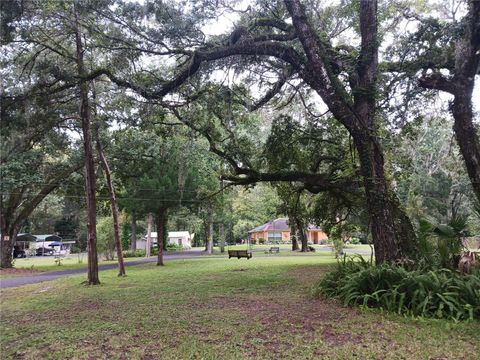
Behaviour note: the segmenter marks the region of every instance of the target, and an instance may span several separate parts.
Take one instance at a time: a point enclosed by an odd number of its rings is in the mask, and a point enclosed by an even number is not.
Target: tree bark
[[[220,244],[220,252],[223,253],[225,252],[225,235],[224,214],[224,183],[223,178],[221,181],[220,179],[221,199],[221,221],[219,229]]]
[[[220,243],[220,252],[223,253],[225,252],[225,227],[223,221],[220,225],[219,229]]]
[[[12,216],[7,216],[6,211],[7,209],[4,208],[3,199],[3,193],[0,199],[0,268],[9,268],[13,267],[12,256],[12,252],[15,240],[16,234],[10,226],[9,227],[8,218]]]
[[[389,199],[389,193],[388,184],[385,178],[383,153],[379,143],[378,138],[375,134],[377,130],[375,121],[376,111],[376,85],[378,69],[377,16],[377,1],[361,0],[360,5],[361,50],[357,67],[358,83],[354,91],[354,109],[360,126],[351,134],[359,155],[360,165],[364,183],[376,258],[376,263],[391,262],[403,256],[399,242],[396,236],[394,214]]]
[[[7,224],[3,223],[0,230],[1,231],[0,236],[1,245],[0,248],[0,268],[9,268],[13,267],[12,253],[17,234],[18,234],[18,230],[16,231],[15,229],[9,228]]]
[[[471,98],[474,84],[472,79],[471,83],[464,84],[458,84],[455,93],[455,97],[452,106],[452,112],[454,119],[454,130],[456,139],[466,166],[467,171],[474,191],[478,201],[480,201],[480,144],[476,128],[473,123],[473,112]]]
[[[308,239],[306,235],[306,233],[305,224],[302,223],[304,222],[298,219],[295,219],[296,226],[297,228],[297,232],[299,235],[299,236],[301,243],[301,247],[300,251],[303,252],[307,252],[309,251],[308,244]]]
[[[292,243],[292,251],[298,251],[300,249],[298,244],[297,237],[297,233],[292,233],[291,237]]]
[[[292,243],[292,251],[298,251],[299,249],[297,238],[297,227],[294,221],[292,221],[293,217],[289,215],[290,227],[291,230],[290,235]]]
[[[480,1],[470,0],[468,13],[465,18],[466,22],[462,37],[455,43],[455,53],[454,76],[450,79],[437,72],[430,75],[422,76],[419,80],[420,86],[427,88],[434,89],[451,93],[454,97],[451,107],[451,111],[454,118],[454,130],[457,142],[464,160],[473,189],[478,201],[480,201],[480,143],[475,125],[471,99],[475,83],[475,78],[478,74],[480,62]]]
[[[158,212],[157,225],[157,243],[158,247],[157,262],[157,266],[163,266],[164,264],[163,255],[165,240],[165,236],[167,220],[168,220],[167,213],[167,208],[160,208]]]
[[[208,215],[208,222],[207,226],[208,230],[207,229],[206,249],[206,253],[208,254],[212,254],[213,252],[213,213],[211,210]]]
[[[205,240],[204,247],[205,245],[205,247],[204,251],[206,252],[208,251],[208,247],[209,231],[209,222],[208,218],[203,221],[204,232]]]
[[[151,235],[153,219],[153,216],[150,212],[147,217],[147,233],[145,255],[146,257],[150,257],[151,255]],[[157,243],[158,241],[158,232],[157,234]]]
[[[91,133],[91,121],[88,90],[89,87],[88,82],[83,82],[79,85],[80,95],[80,115],[82,127],[84,152],[85,152],[85,188],[87,196],[87,241],[88,263],[88,285],[94,285],[100,284],[98,273],[98,258],[96,242],[96,183]],[[84,51],[77,10],[75,5],[75,20],[76,52],[77,72],[80,77],[84,77],[86,74],[84,62]]]
[[[114,187],[111,176],[111,171],[108,162],[106,158],[101,144],[97,133],[97,149],[105,175],[110,198],[114,230],[114,239],[117,252],[118,268],[119,269],[118,276],[125,276],[125,268],[123,256],[123,251],[120,236],[120,232],[118,210],[116,195]]]
[[[392,210],[388,197],[388,193],[387,184],[384,175],[384,160],[382,155],[367,137],[363,139],[358,138],[354,138],[359,155],[366,194],[367,206],[368,206],[372,235],[375,251],[376,262],[379,263],[392,261],[400,257],[401,253],[396,237],[395,229]]]
[[[475,83],[475,78],[478,74],[480,70],[480,1],[469,0],[469,10],[466,17],[466,28],[463,37],[457,41],[455,49],[455,74],[453,79],[454,85],[454,100],[452,106],[452,112],[454,119],[454,130],[473,188],[478,200],[480,201],[480,144],[476,128],[473,123],[474,118],[471,99]]]
[[[453,79],[454,85],[454,100],[452,106],[452,112],[454,119],[454,130],[475,194],[480,202],[480,144],[476,128],[473,123],[474,118],[471,100],[476,77],[479,71],[480,61],[480,1],[469,1],[469,11],[466,18],[467,24],[464,37],[456,42],[455,57],[455,74]]]
[[[137,233],[136,215],[133,211],[132,215],[131,224],[131,245],[130,247],[132,251],[136,251]]]
[[[295,200],[293,200],[295,205],[292,207],[292,198],[290,197],[283,199],[284,203],[286,207],[286,212],[288,216],[288,221],[290,228],[290,239],[292,243],[292,251],[297,251],[300,249],[298,243],[299,236],[298,235],[298,229],[296,221],[296,215],[299,211],[300,204],[301,200],[301,194],[297,192]]]

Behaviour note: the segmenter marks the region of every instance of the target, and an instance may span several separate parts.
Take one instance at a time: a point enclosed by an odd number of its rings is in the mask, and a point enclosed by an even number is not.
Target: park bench
[[[229,259],[232,257],[236,257],[239,259],[244,257],[245,258],[249,259],[253,256],[252,255],[251,251],[247,250],[228,250]]]
[[[280,250],[280,248],[278,247],[270,247],[270,249],[265,251],[265,253],[274,254],[279,254]]]

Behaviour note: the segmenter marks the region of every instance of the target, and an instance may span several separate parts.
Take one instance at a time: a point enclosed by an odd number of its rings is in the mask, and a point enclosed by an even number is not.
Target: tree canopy
[[[2,3],[2,47],[9,51],[2,57],[3,72],[2,113],[2,142],[7,149],[2,158],[2,233],[15,237],[21,223],[55,187],[49,170],[41,176],[46,184],[34,184],[39,173],[25,168],[30,162],[36,169],[47,160],[62,177],[78,169],[78,137],[70,132],[82,132],[84,151],[90,249],[95,247],[96,182],[95,157],[91,136],[98,136],[113,159],[113,181],[119,185],[121,207],[132,214],[156,213],[158,225],[167,223],[166,209],[197,204],[212,216],[221,178],[230,184],[250,186],[263,181],[276,186],[289,213],[292,198],[308,192],[310,208],[297,207],[299,219],[362,219],[372,238],[378,263],[416,257],[418,217],[425,209],[444,221],[456,211],[470,211],[458,205],[471,189],[480,201],[480,150],[472,97],[480,61],[480,1],[466,1],[449,10],[443,1],[435,3],[406,1],[306,2],[298,0],[237,2],[226,0],[182,1],[178,2],[103,0],[28,1],[10,0]],[[15,196],[20,192],[38,194],[20,217],[11,214],[18,209]],[[436,90],[452,95],[449,107],[441,98],[437,106]],[[448,112],[452,115],[455,144],[449,140]],[[8,249],[2,252],[2,266],[8,265]],[[273,213],[268,204],[259,217]],[[232,26],[224,26],[228,14]],[[251,221],[246,219],[234,233]],[[243,212],[241,203],[232,208]],[[21,179],[11,175],[22,171]]]

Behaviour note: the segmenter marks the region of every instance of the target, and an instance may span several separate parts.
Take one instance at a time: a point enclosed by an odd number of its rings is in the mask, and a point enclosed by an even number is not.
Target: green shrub
[[[97,232],[97,248],[98,252],[103,254],[106,260],[113,260],[115,255],[115,246],[113,225],[113,221],[111,217],[100,217],[98,219],[96,228]]]
[[[124,258],[140,257],[144,257],[146,254],[145,250],[141,249],[136,249],[138,250],[127,250],[123,251],[123,254]]]
[[[351,242],[349,243],[353,245],[357,245],[361,244],[361,242],[359,238],[357,237],[352,237],[349,242]]]
[[[176,244],[174,244],[168,243],[166,247],[167,251],[179,251],[183,250],[183,246]]]
[[[70,253],[73,254],[77,254],[83,252],[83,251],[79,246],[75,245],[74,244],[71,248]]]
[[[343,232],[341,224],[340,224],[333,226],[330,230],[329,236],[329,240],[331,240],[332,244],[332,250],[337,257],[341,255],[343,255],[344,242],[343,237]]]
[[[178,245],[176,244],[172,244],[168,243],[166,246],[166,251],[180,251],[184,250],[183,246]],[[151,251],[151,255],[154,256],[158,255],[158,247],[154,247]]]
[[[391,312],[412,316],[440,318],[456,320],[467,320],[480,319],[480,272],[474,268],[471,274],[463,275],[448,269],[422,270],[408,270],[400,266],[386,264],[378,266],[372,265],[362,259],[344,258],[313,289],[314,295],[323,295],[341,300],[345,306],[352,306],[356,305],[379,308]]]

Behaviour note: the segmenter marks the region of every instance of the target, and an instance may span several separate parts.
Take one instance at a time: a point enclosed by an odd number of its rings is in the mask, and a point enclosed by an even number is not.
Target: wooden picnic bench
[[[228,250],[229,259],[232,257],[237,257],[238,259],[243,258],[245,258],[250,259],[252,256],[252,252],[248,250]]]
[[[265,250],[265,253],[268,254],[268,253],[271,254],[279,254],[280,250],[280,248],[278,247],[270,247],[270,249],[269,250]]]

